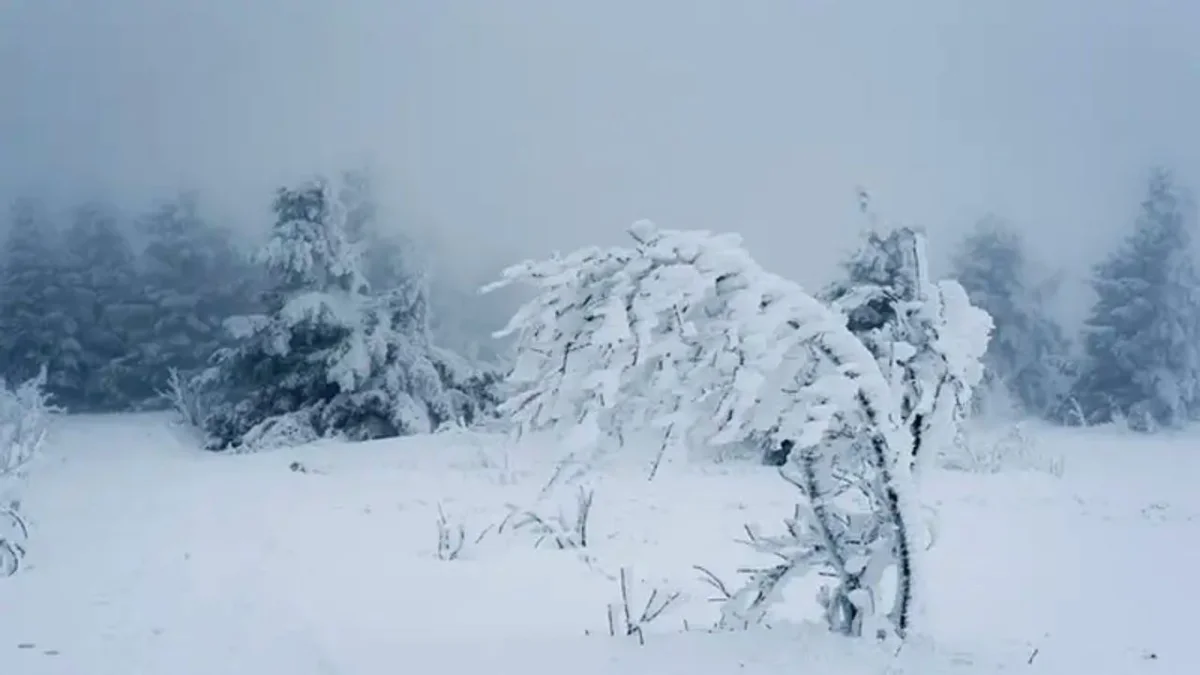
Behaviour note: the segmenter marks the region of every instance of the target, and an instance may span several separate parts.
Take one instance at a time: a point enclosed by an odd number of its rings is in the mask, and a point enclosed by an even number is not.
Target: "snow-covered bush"
[[[1024,421],[1007,426],[1000,434],[990,434],[971,431],[951,450],[944,452],[941,463],[945,468],[973,473],[992,474],[1011,471],[1031,471],[1044,473],[1061,478],[1065,471],[1065,461],[1063,457],[1049,452],[1040,446],[1035,435],[1029,431]]]
[[[786,573],[758,577],[731,601],[730,613],[752,612],[778,595],[785,579],[811,568],[836,579],[825,600],[831,630],[860,635],[867,624],[882,620],[901,636],[909,629],[915,561],[909,530],[913,508],[910,483],[915,439],[890,381],[867,346],[848,328],[845,316],[804,292],[795,284],[763,270],[742,247],[739,236],[657,229],[645,220],[631,227],[632,248],[594,248],[510,267],[496,286],[525,282],[541,292],[520,309],[501,334],[517,333],[517,361],[509,382],[515,391],[502,407],[521,432],[552,429],[565,432],[574,449],[602,447],[603,438],[648,425],[659,428],[667,440],[721,444],[762,439],[793,446],[784,474],[797,487],[806,503],[797,513],[793,547],[783,564]],[[879,596],[884,569],[897,570],[896,597],[888,604]],[[937,391],[936,384],[922,387],[927,397]],[[953,366],[963,367],[955,357],[945,359]]]
[[[201,428],[209,413],[211,402],[207,400],[207,392],[195,378],[182,374],[178,369],[172,368],[168,371],[165,389],[160,392],[160,397],[166,400],[179,417],[179,421],[190,427]]]
[[[54,410],[44,389],[47,376],[44,368],[38,376],[12,388],[0,377],[0,478],[16,478],[32,459],[42,443],[48,428],[50,415]]]
[[[44,368],[38,376],[14,387],[10,387],[0,377],[0,577],[13,575],[18,571],[25,554],[28,529],[19,509],[20,501],[16,491],[25,471],[40,449],[48,429],[51,414],[55,409],[50,405],[45,391],[46,373]]]
[[[218,352],[215,365],[196,379],[197,384],[220,395],[202,423],[214,449],[263,447],[300,443],[334,435],[356,440],[429,432],[445,425],[467,424],[489,413],[496,403],[492,388],[497,378],[478,371],[431,343],[424,279],[419,274],[397,275],[396,287],[373,290],[360,270],[362,249],[346,233],[346,211],[327,182],[317,181],[296,190],[280,190],[275,202],[277,222],[259,257],[272,284],[263,303],[267,314],[235,318],[228,323],[238,340],[233,347]]]

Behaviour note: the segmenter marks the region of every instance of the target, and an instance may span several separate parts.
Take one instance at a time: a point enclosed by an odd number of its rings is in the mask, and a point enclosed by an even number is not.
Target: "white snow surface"
[[[1039,445],[1064,456],[1063,477],[1027,471],[980,475],[936,469],[922,480],[920,500],[938,509],[934,547],[924,556],[926,592],[922,632],[895,653],[869,641],[837,638],[800,622],[813,614],[812,587],[797,585],[768,626],[728,633],[707,632],[720,610],[693,565],[702,565],[733,585],[738,567],[761,561],[737,540],[748,522],[773,533],[792,509],[793,490],[770,469],[751,462],[673,458],[650,483],[646,478],[654,448],[632,450],[586,477],[596,497],[585,550],[534,548],[535,535],[525,530],[479,533],[501,522],[511,503],[549,517],[574,508],[573,488],[565,487],[535,501],[554,469],[555,451],[531,439],[515,447],[494,436],[466,432],[350,445],[328,443],[251,455],[207,454],[162,415],[60,417],[24,489],[23,509],[34,526],[25,570],[0,582],[0,675],[364,675],[408,673],[559,675],[802,673],[809,675],[1033,673],[1105,675],[1200,673],[1194,635],[1200,563],[1200,434],[1141,436],[1105,430],[1039,429]],[[617,576],[623,566],[633,571],[636,615],[651,589],[682,594],[638,639],[608,637],[606,606],[619,600]],[[436,558],[438,506],[450,522],[465,524],[467,540],[460,560]]]

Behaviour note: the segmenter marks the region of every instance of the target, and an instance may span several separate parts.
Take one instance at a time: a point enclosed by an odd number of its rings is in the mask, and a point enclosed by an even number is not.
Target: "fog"
[[[269,190],[285,180],[353,165],[374,166],[402,226],[444,241],[453,270],[482,278],[514,259],[583,243],[614,241],[632,220],[648,217],[665,226],[741,231],[765,265],[808,284],[820,283],[862,223],[853,193],[865,185],[887,219],[926,226],[941,251],[955,233],[990,212],[1022,227],[1043,257],[1077,274],[1108,247],[1132,217],[1150,164],[1170,164],[1188,184],[1200,177],[1200,7],[1186,0],[1053,0],[866,2],[847,0],[607,0],[599,2],[532,0],[0,0],[0,193],[115,194],[130,200],[195,186],[245,223],[265,222]]]

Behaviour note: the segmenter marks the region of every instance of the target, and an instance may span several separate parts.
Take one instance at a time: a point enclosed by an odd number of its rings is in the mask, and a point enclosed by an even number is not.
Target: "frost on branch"
[[[540,295],[521,308],[502,334],[517,334],[518,361],[511,380],[515,393],[504,405],[522,431],[549,429],[574,431],[591,444],[633,425],[652,424],[668,434],[716,444],[759,439],[793,445],[792,460],[784,472],[807,505],[798,514],[791,539],[803,543],[777,551],[784,571],[811,568],[834,579],[825,601],[832,630],[859,635],[864,626],[883,618],[901,636],[908,630],[911,599],[910,479],[912,439],[900,422],[895,396],[873,353],[847,328],[845,317],[807,294],[795,284],[765,271],[742,249],[739,236],[662,230],[642,221],[631,228],[632,248],[589,249],[511,267],[494,287],[519,282],[535,286]],[[755,613],[777,596],[788,573],[758,574],[730,600],[730,614]],[[881,572],[889,567],[898,570],[897,595],[889,605],[879,598]]]

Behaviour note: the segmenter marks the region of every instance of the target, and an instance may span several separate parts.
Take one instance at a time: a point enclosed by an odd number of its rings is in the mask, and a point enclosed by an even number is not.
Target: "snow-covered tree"
[[[502,376],[499,368],[463,348],[470,345],[448,340],[445,332],[437,330],[447,315],[457,315],[477,309],[478,297],[447,296],[445,282],[435,279],[428,253],[419,242],[400,225],[392,221],[377,199],[373,175],[367,169],[343,172],[337,194],[345,214],[347,238],[358,246],[361,257],[361,268],[374,296],[390,315],[394,330],[418,338],[415,349],[423,352],[439,374],[455,409],[454,417],[468,422],[492,415],[499,402],[496,387]]]
[[[72,315],[59,230],[40,204],[23,198],[13,205],[11,224],[3,247],[0,251],[0,373],[10,381],[19,382],[34,378],[44,366],[47,370],[47,389],[57,397],[70,398],[79,396],[82,380],[82,348],[78,336],[80,325]]]
[[[554,430],[568,434],[571,443],[594,447],[603,438],[643,424],[660,427],[666,437],[721,444],[765,438],[793,447],[784,475],[805,498],[783,537],[759,540],[784,560],[776,567],[760,570],[725,606],[732,623],[755,620],[779,594],[786,580],[813,568],[834,578],[821,597],[831,630],[856,635],[888,626],[902,636],[910,627],[917,550],[911,539],[912,499],[910,484],[914,445],[887,379],[872,352],[847,328],[845,317],[786,280],[763,270],[742,248],[738,236],[663,230],[641,221],[629,231],[635,243],[630,248],[590,248],[542,261],[529,261],[508,269],[495,288],[517,283],[532,285],[539,294],[517,312],[502,334],[517,333],[517,361],[509,382],[514,393],[502,407],[514,420],[519,431]],[[880,579],[888,568],[897,570],[896,592],[890,603],[881,597]]]
[[[196,196],[182,193],[178,198],[162,203],[140,220],[138,225],[146,243],[139,259],[140,280],[146,299],[152,308],[152,323],[127,360],[148,388],[158,392],[165,389],[172,369],[189,375],[203,369],[211,357],[230,341],[222,323],[227,316],[245,314],[254,309],[253,300],[259,276],[233,244],[229,233],[203,219]]]
[[[234,347],[219,352],[216,365],[199,378],[202,387],[221,394],[204,424],[214,447],[259,446],[276,442],[302,442],[333,434],[360,439],[430,431],[441,426],[466,421],[482,405],[456,386],[468,387],[470,378],[429,341],[425,300],[420,279],[375,295],[361,271],[361,249],[346,235],[346,211],[334,187],[320,179],[295,190],[280,190],[274,204],[277,221],[259,257],[268,272],[270,288],[264,299],[265,314],[235,318],[230,324],[240,339]]]
[[[1084,346],[1086,358],[1078,387],[1078,398],[1085,412],[1097,423],[1125,417],[1134,428],[1149,429],[1158,426],[1177,426],[1195,417],[1200,408],[1200,283],[1194,261],[1193,225],[1190,206],[1168,170],[1153,170],[1133,231],[1118,249],[1096,267],[1092,285],[1098,297],[1085,324]]]
[[[76,397],[62,396],[62,404],[73,410],[120,410],[153,396],[154,391],[138,378],[133,363],[125,358],[136,352],[136,345],[145,337],[152,322],[152,309],[139,288],[133,248],[116,210],[108,204],[89,202],[76,208],[65,241],[66,266],[62,273],[62,282],[66,291],[66,309],[78,327],[77,339],[81,347],[80,390]]]
[[[973,392],[984,374],[980,361],[988,346],[991,324],[988,314],[972,305],[961,285],[947,279],[933,284],[929,278],[924,234],[908,227],[885,231],[869,231],[861,248],[845,263],[846,277],[828,287],[822,297],[845,315],[847,328],[872,352],[899,405],[900,419],[914,439],[923,459],[933,457],[950,446],[960,434],[963,421],[970,410]]]
[[[993,218],[982,219],[963,240],[953,260],[953,276],[966,290],[973,304],[982,308],[992,316],[995,326],[984,360],[986,389],[993,394],[1001,394],[1023,413],[1058,419],[1064,412],[1065,402],[1070,393],[1074,366],[1070,353],[1070,344],[1060,325],[1053,318],[1047,303],[1056,287],[1056,278],[1034,279],[1021,235],[1006,222]]]
[[[488,373],[487,378],[494,379],[503,348],[491,335],[497,322],[505,321],[517,303],[500,301],[495,296],[484,299],[476,293],[480,280],[460,282],[437,265],[441,253],[453,256],[453,252],[438,252],[433,242],[418,236],[377,200],[375,176],[367,169],[343,172],[337,196],[346,209],[346,231],[350,239],[361,244],[363,274],[376,292],[408,285],[419,279],[425,285],[421,291],[429,306],[426,317],[437,344],[461,355],[472,368]]]
[[[344,171],[337,189],[337,198],[345,213],[346,238],[360,246],[360,266],[367,281],[374,289],[385,289],[412,284],[414,279],[420,279],[428,285],[428,266],[415,240],[399,226],[392,222],[377,200],[372,173],[366,170]]]

